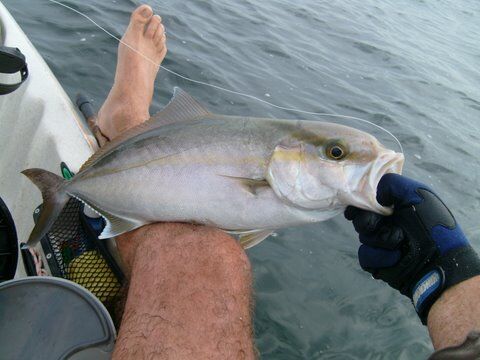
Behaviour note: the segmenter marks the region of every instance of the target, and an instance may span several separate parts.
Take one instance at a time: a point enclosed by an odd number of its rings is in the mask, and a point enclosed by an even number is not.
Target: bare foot
[[[98,114],[97,123],[102,133],[111,140],[124,131],[141,123],[149,118],[149,107],[152,99],[154,88],[154,82],[160,66],[167,52],[165,30],[159,15],[154,15],[151,7],[143,4],[132,13],[130,23],[122,39],[124,44],[120,44],[118,50],[118,58],[114,84],[106,100]]]

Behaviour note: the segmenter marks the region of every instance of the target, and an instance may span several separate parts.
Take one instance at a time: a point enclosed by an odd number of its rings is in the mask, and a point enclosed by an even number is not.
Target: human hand
[[[382,177],[377,189],[377,201],[384,206],[393,206],[394,210],[393,214],[387,217],[353,207],[348,207],[345,212],[345,217],[352,221],[361,243],[358,253],[361,267],[372,274],[374,278],[382,280],[411,299],[421,320],[425,324],[430,308],[433,304],[446,289],[458,283],[480,274],[480,260],[457,223],[450,211],[440,199],[428,186],[403,176],[395,174],[387,174]]]

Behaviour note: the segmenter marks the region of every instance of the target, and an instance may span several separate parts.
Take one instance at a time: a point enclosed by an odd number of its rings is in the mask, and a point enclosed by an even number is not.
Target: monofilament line
[[[133,47],[123,41],[118,37],[106,29],[89,16],[72,7],[55,0],[46,0],[63,7],[83,17],[109,36],[139,55],[149,62],[173,75],[189,82],[213,88],[218,90],[254,100],[255,101],[268,105],[275,108],[287,111],[318,116],[326,116],[347,119],[351,119],[371,125],[381,130],[393,138],[399,146],[401,153],[404,153],[403,147],[400,141],[393,133],[379,125],[367,120],[352,116],[337,114],[324,113],[314,112],[293,108],[284,107],[262,99],[250,94],[240,92],[202,81],[193,79],[169,69],[162,65],[157,63]]]

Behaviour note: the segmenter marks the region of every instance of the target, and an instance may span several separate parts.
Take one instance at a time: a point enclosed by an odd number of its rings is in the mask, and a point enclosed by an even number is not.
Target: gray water
[[[480,2],[473,0],[449,1],[395,0],[301,1],[219,0],[201,1],[145,0],[163,17],[169,38],[169,52],[164,65],[189,77],[249,93],[283,106],[362,117],[386,127],[401,139],[406,153],[405,174],[427,183],[439,192],[452,209],[476,248],[480,249],[479,203],[480,151],[480,94],[478,88],[480,81]],[[357,240],[351,225],[340,216],[325,223],[282,231],[248,252],[253,264],[255,279],[255,324],[257,345],[264,359],[423,359],[432,351],[426,329],[419,322],[408,300],[362,271],[357,262]],[[77,15],[43,0],[3,0],[49,64],[72,99],[79,90],[86,93],[100,106],[113,81],[117,43]],[[153,112],[168,102],[174,86],[181,86],[217,113],[288,118],[306,118],[297,114],[272,108],[254,101],[193,84],[162,71],[157,79]],[[139,2],[124,0],[64,1],[87,14],[115,33],[122,34],[130,13]]]

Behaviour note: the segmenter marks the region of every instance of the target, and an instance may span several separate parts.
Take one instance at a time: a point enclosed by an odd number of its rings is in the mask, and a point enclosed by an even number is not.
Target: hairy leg
[[[127,276],[130,280],[128,294],[119,334],[114,353],[114,359],[207,359],[251,359],[255,356],[252,335],[251,310],[251,271],[247,256],[235,240],[221,231],[206,227],[183,224],[159,223],[140,228],[117,238],[117,246],[126,268]],[[115,83],[105,103],[99,113],[97,123],[102,133],[111,140],[122,132],[148,119],[149,115],[148,109],[153,95],[153,83],[159,68],[124,46],[120,45]],[[154,16],[150,6],[141,6],[133,13],[131,21],[123,40],[160,64],[166,53],[164,30],[159,17]]]
[[[137,244],[131,264],[131,281],[122,323],[114,354],[114,359],[253,359],[255,355],[252,339],[251,308],[251,274],[249,261],[242,248],[230,237],[221,231],[205,227],[181,224],[159,224],[139,229],[123,236],[120,244],[129,241]]]

